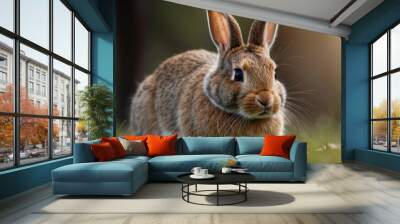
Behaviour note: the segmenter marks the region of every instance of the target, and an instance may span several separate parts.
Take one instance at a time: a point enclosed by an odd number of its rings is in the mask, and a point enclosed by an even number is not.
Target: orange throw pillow
[[[293,143],[296,137],[297,136],[265,136],[264,139],[264,144],[262,149],[260,153],[260,155],[265,156],[278,156],[290,159],[290,150]]]
[[[177,135],[167,136],[148,135],[147,138],[146,142],[148,147],[148,156],[152,157],[166,155],[175,155],[176,153],[176,145]]]
[[[93,144],[91,145],[91,149],[97,161],[103,162],[104,161],[108,161],[116,159],[117,157],[113,148],[111,144],[107,142],[103,142],[98,144]]]
[[[114,150],[115,154],[116,154],[117,158],[125,157],[126,155],[126,151],[123,146],[120,142],[118,138],[114,137],[103,137],[101,140],[101,142],[106,142],[110,143],[110,144]]]

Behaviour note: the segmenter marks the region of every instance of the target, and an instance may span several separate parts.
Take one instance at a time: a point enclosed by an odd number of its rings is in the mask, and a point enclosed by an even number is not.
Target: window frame
[[[400,72],[400,67],[395,68],[391,69],[391,33],[392,29],[400,25],[400,21],[397,21],[388,28],[374,39],[368,44],[369,50],[369,113],[369,148],[370,150],[383,152],[395,154],[400,154],[400,152],[392,152],[392,137],[391,135],[392,129],[391,125],[392,121],[400,121],[400,117],[392,117],[391,104],[392,104],[391,99],[391,82],[392,76],[399,72]],[[387,95],[387,103],[386,107],[387,113],[385,118],[373,118],[373,81],[377,79],[382,77],[386,77]],[[387,64],[386,71],[382,73],[374,75],[373,72],[373,44],[378,40],[385,35],[387,33]],[[385,151],[374,148],[373,127],[373,121],[386,121],[387,125],[386,136],[387,134],[386,143],[387,146]]]
[[[48,0],[49,4],[49,45],[48,49],[20,35],[20,0],[13,0],[13,7],[14,12],[13,19],[13,26],[14,30],[12,31],[0,26],[0,35],[13,39],[13,54],[11,74],[14,80],[14,87],[13,112],[4,112],[0,111],[0,116],[9,117],[13,118],[13,166],[0,168],[0,172],[25,166],[41,163],[52,160],[56,160],[68,157],[73,156],[75,139],[75,132],[76,122],[80,118],[75,116],[75,109],[74,107],[76,95],[74,81],[75,83],[75,69],[87,74],[89,78],[88,86],[91,86],[93,81],[92,72],[92,59],[91,55],[92,45],[91,41],[92,35],[92,31],[80,16],[72,8],[65,0],[58,0],[67,8],[71,11],[71,59],[68,59],[54,52],[53,37],[53,20],[54,22],[53,13],[53,0]],[[48,81],[46,90],[49,94],[45,93],[48,97],[48,111],[46,115],[21,113],[20,108],[20,63],[21,65],[20,48],[21,43],[22,44],[48,56],[49,60],[48,65]],[[28,118],[42,118],[47,119],[48,124],[47,149],[48,153],[47,157],[40,161],[25,164],[21,164],[20,157],[20,119],[25,117]],[[57,60],[71,67],[71,103],[72,107],[70,116],[61,116],[53,115],[53,77],[54,73],[53,64],[53,60]],[[52,155],[54,151],[53,142],[53,122],[57,120],[62,120],[71,121],[71,153],[67,155],[57,156]],[[88,70],[75,63],[75,18],[81,23],[88,32]],[[33,70],[33,80],[36,80],[36,70]],[[27,80],[30,79],[29,73],[26,74]],[[40,78],[39,83],[42,83]]]

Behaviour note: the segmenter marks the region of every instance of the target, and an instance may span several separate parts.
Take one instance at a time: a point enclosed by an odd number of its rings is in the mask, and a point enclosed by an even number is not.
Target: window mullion
[[[88,69],[89,71],[93,70],[91,68],[90,51],[91,37],[90,33],[88,33],[88,43],[89,41],[88,46],[88,53],[87,57],[89,58],[87,58],[88,62]]]
[[[48,80],[49,86],[48,84],[48,89],[49,93],[48,96],[49,100],[48,105],[49,103],[49,108],[48,112],[50,116],[49,120],[48,121],[48,140],[49,144],[48,145],[49,159],[53,158],[53,121],[52,117],[53,113],[53,64],[53,59],[52,55],[49,55],[49,63]],[[53,52],[53,0],[49,0],[49,48],[50,52]]]
[[[369,106],[370,112],[370,129],[369,127],[370,133],[370,148],[373,149],[373,143],[374,139],[373,132],[373,121],[374,123],[373,116],[373,90],[374,92],[373,85],[373,81],[371,78],[370,83],[370,99],[369,97],[370,104],[370,108]]]
[[[14,61],[13,65],[14,77],[14,113],[20,113],[20,107],[19,103],[20,99],[20,46],[19,39],[15,37],[14,42]],[[13,131],[14,131],[13,135],[14,145],[14,166],[20,166],[20,155],[19,151],[20,147],[20,118],[15,116],[14,117],[14,127]],[[19,16],[20,8],[20,0],[14,0],[14,29],[17,35],[19,35],[20,29],[20,20]]]
[[[387,117],[390,118],[391,118],[391,75],[390,72],[387,76],[387,99]],[[391,49],[390,40],[391,39],[390,36],[391,35],[390,30],[387,33],[387,71],[391,70],[390,69],[390,53]],[[393,121],[389,120],[388,119],[387,126],[387,134],[388,148],[388,152],[391,152],[391,122]]]
[[[72,93],[71,97],[72,99],[71,112],[71,117],[75,118],[76,117],[75,114],[75,19],[74,21],[75,16],[75,12],[73,10],[72,12],[71,20],[72,26],[72,30],[71,34],[72,36],[71,40],[72,44],[71,42],[72,49],[71,47],[72,62],[73,66],[70,68],[72,69],[71,74],[71,89]],[[76,121],[72,121],[71,140],[71,145],[72,155],[74,154],[75,132]]]
[[[370,52],[369,59],[369,65],[370,63],[369,70],[370,68],[369,75],[369,84],[370,88],[369,95],[369,118],[370,116],[369,129],[370,132],[369,139],[370,137],[369,141],[370,149],[373,149],[373,143],[374,139],[373,132],[373,120],[372,122],[373,116],[373,78],[372,80],[373,72],[373,48],[371,44],[369,47]]]

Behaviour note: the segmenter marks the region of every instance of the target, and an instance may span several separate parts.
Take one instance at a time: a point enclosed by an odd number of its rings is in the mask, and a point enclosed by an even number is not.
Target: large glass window
[[[44,92],[49,85],[48,72],[48,68],[49,56],[31,48],[21,43],[20,48],[20,102],[20,113],[31,115],[32,114],[47,115],[49,106],[49,99]],[[36,71],[37,76],[35,80],[36,90],[33,94],[29,94],[29,78],[27,78],[29,75],[28,67],[33,67]],[[39,103],[35,104],[30,103],[32,100]]]
[[[58,54],[67,59],[71,60],[71,56],[72,50],[71,52],[72,44],[71,40],[72,38],[72,25],[71,21],[72,17],[72,12],[62,3],[58,0],[53,0],[53,5],[54,9],[53,14],[53,48],[54,52]]]
[[[75,20],[75,63],[86,69],[90,68],[89,67],[89,33],[85,27],[83,25],[76,17]]]
[[[58,119],[53,121],[53,157],[58,157],[62,156],[69,155],[72,153],[72,121],[70,120],[64,120]]]
[[[79,105],[79,94],[86,86],[90,85],[90,32],[87,27],[75,14],[71,7],[61,0],[0,0],[0,160],[0,170],[6,169],[72,155],[74,143],[78,136],[82,139],[86,139],[86,125],[79,120],[80,112]],[[14,21],[20,22],[14,25]]]
[[[390,50],[391,56],[391,69],[395,69],[400,67],[400,25],[397,25],[396,27],[391,30],[391,41],[390,46],[391,52]]]
[[[14,76],[13,69],[13,60],[14,56],[13,52],[14,48],[14,44],[12,39],[7,37],[0,34],[0,112],[14,112],[14,83],[12,80],[14,79],[13,74]]]
[[[14,165],[13,146],[13,140],[14,136],[13,131],[14,128],[13,123],[13,117],[11,116],[4,116],[0,115],[0,137],[1,135],[0,142],[0,170],[3,169],[12,167]]]
[[[75,115],[76,117],[80,117],[81,112],[81,108],[79,107],[80,103],[80,99],[81,93],[89,84],[89,74],[82,72],[78,70],[75,70]]]
[[[371,97],[371,145],[372,149],[389,152],[400,153],[400,68],[400,24],[390,29],[371,44],[370,48],[371,54]]]
[[[20,0],[20,34],[25,38],[43,47],[48,48],[49,46],[49,13],[45,13],[49,11],[49,0]]]
[[[375,119],[382,118],[386,118],[387,116],[387,78],[386,76],[378,78],[374,79],[373,78],[372,84],[373,88],[372,92],[373,116],[371,116]]]
[[[387,45],[387,34],[385,34],[377,40],[372,45],[372,52],[373,50],[372,59],[372,64],[373,62],[372,71],[373,71],[372,75],[374,76],[383,73],[387,71],[387,50],[388,52]]]
[[[57,116],[66,117],[72,117],[72,87],[71,89],[72,83],[72,70],[71,66],[65,64],[59,61],[54,59],[53,62],[53,114]]]
[[[0,3],[0,26],[11,31],[15,30],[14,29],[14,0],[1,0]]]
[[[49,159],[49,148],[48,133],[49,129],[48,124],[48,119],[27,117],[21,117],[20,120],[20,125],[19,152],[20,164],[25,164],[32,163]]]

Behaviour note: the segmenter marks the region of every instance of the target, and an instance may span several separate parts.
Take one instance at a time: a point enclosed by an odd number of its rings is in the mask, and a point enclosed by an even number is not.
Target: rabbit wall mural
[[[310,162],[340,162],[341,119],[340,115],[341,55],[341,40],[337,37],[272,23],[271,21],[260,21],[220,12],[191,7],[160,0],[128,0],[118,2],[119,25],[118,30],[116,76],[115,80],[117,135],[132,134],[165,134],[176,133],[181,136],[254,136],[295,134],[297,139],[308,142],[308,157]]]
[[[283,84],[277,79],[275,71],[276,65],[269,53],[278,32],[278,24],[261,21],[253,21],[247,43],[243,40],[241,30],[239,25],[233,16],[213,11],[207,11],[207,17],[211,37],[219,53],[210,52],[202,49],[196,50],[190,50],[167,59],[149,76],[141,83],[132,100],[131,107],[131,126],[137,135],[149,133],[160,134],[176,133],[181,136],[261,136],[267,134],[280,135],[284,134],[286,90]]]

